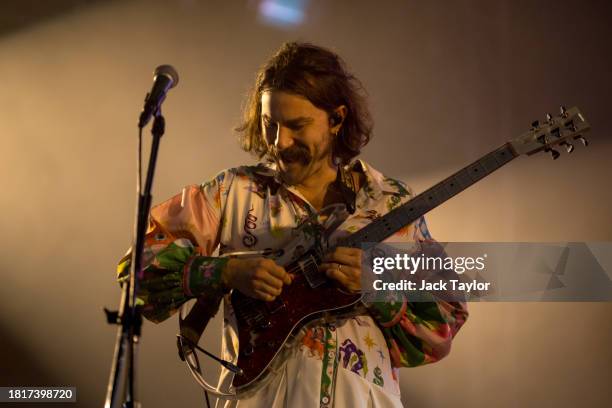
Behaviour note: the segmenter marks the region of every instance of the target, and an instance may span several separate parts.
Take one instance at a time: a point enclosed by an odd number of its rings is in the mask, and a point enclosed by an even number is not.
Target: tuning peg
[[[562,146],[564,146],[567,152],[568,153],[572,153],[574,149],[574,146],[572,144],[565,141],[564,141],[559,144]]]
[[[552,115],[550,113],[546,113],[546,119],[549,123],[552,119]]]
[[[532,127],[532,129],[537,129],[539,126],[539,120],[534,120],[536,121],[533,121],[531,125]]]
[[[584,146],[588,146],[589,143],[587,139],[580,135],[573,137],[574,140],[579,140]]]
[[[555,150],[550,148],[547,148],[546,147],[545,152],[550,152],[553,159],[554,160],[556,160],[560,155],[560,153],[559,152]]]
[[[562,116],[566,116],[565,115],[567,111],[566,107],[564,106],[560,106],[560,113]]]

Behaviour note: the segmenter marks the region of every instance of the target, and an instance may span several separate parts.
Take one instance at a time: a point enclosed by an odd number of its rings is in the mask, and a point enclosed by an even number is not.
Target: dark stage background
[[[428,215],[431,232],[440,241],[612,241],[611,140],[609,126],[612,18],[610,2],[602,1],[292,1],[295,25],[275,25],[261,17],[262,2],[258,1],[3,1],[0,5],[0,186],[1,269],[0,302],[0,385],[77,385],[80,407],[102,406],[116,330],[104,322],[102,306],[116,306],[120,290],[114,279],[115,265],[131,241],[137,117],[155,66],[170,62],[180,71],[181,82],[163,105],[168,124],[160,156],[154,193],[156,202],[175,194],[185,185],[204,181],[221,169],[253,160],[238,149],[232,128],[239,120],[241,103],[258,67],[284,40],[307,40],[338,50],[367,88],[376,125],[374,138],[363,157],[384,172],[403,179],[418,192],[527,129],[532,121],[563,104],[579,106],[592,125],[591,145],[553,162],[547,154],[519,159]],[[504,303],[470,304],[471,316],[446,359],[434,365],[401,371],[402,392],[406,407],[608,406],[612,375],[612,304],[585,303]],[[177,358],[174,343],[178,324],[174,318],[160,325],[145,323],[140,356],[140,393],[143,407],[203,406],[202,393]],[[205,342],[212,350],[219,347],[218,317]]]

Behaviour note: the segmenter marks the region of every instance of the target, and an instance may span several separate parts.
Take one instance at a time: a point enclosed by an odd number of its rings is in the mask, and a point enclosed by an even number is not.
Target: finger
[[[351,292],[359,292],[361,287],[361,283],[358,277],[352,276],[348,276],[342,272],[337,269],[328,269],[326,272],[328,277],[338,282],[343,287]]]
[[[332,252],[327,254],[328,257],[340,258],[345,260],[348,259],[356,259],[361,261],[362,256],[363,252],[360,248],[342,247],[338,247]]]
[[[264,269],[261,271],[259,271],[255,274],[254,279],[262,281],[271,286],[278,289],[282,288],[283,284],[282,280],[274,276],[269,270]]]
[[[339,246],[341,247],[336,247],[332,252],[328,252],[328,254],[336,252],[337,253],[353,255],[355,255],[359,254],[363,252],[360,248],[347,247],[343,247]]]
[[[362,252],[363,252],[360,248],[344,247],[336,247],[334,251],[342,254],[346,254],[352,256],[361,256]]]
[[[338,270],[338,268],[334,266],[325,269],[325,272],[327,276],[331,279],[335,280],[344,285],[348,282],[348,280],[345,274]]]
[[[270,295],[275,297],[279,295],[280,295],[282,286],[278,288],[269,285],[265,282],[260,280],[257,280],[253,281],[253,289]]]
[[[265,292],[260,291],[256,289],[255,291],[254,289],[254,298],[269,302],[274,300],[276,297]]]
[[[352,292],[359,292],[361,289],[361,269],[350,267],[346,265],[340,265],[333,263],[325,263],[320,266],[329,278],[338,282],[347,289]]]
[[[360,279],[361,275],[361,267],[354,267],[349,265],[343,264],[332,263],[328,263],[324,268],[326,270],[333,269],[337,270],[340,274],[344,275],[347,279],[351,280],[355,280]]]
[[[274,262],[272,260],[271,263],[267,265],[266,266],[271,275],[281,280],[283,284],[289,285],[291,282],[291,276],[287,273],[285,269]]]
[[[326,259],[327,262],[332,262],[340,264],[355,266],[361,266],[361,258],[360,254],[356,252],[334,251],[334,252],[329,254],[329,255]]]
[[[319,269],[325,272],[329,271],[330,270],[335,270],[342,274],[346,274],[346,269],[350,267],[348,265],[344,265],[332,262],[328,262],[330,263],[323,263],[319,265]]]

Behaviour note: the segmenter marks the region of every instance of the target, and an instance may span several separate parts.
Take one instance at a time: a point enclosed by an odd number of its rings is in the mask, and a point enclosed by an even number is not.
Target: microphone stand
[[[142,276],[142,254],[152,198],[151,193],[160,140],[165,130],[165,120],[161,113],[161,109],[157,109],[154,115],[154,120],[151,132],[153,137],[148,166],[144,191],[141,191],[141,141],[142,127],[139,126],[138,167],[137,184],[137,204],[133,247],[131,257],[129,280],[122,285],[122,290],[119,311],[110,311],[104,308],[108,323],[119,325],[117,333],[113,360],[106,392],[105,408],[137,408],[141,406],[136,397],[135,365],[137,348],[141,334],[142,318],[141,306],[136,305],[139,280]]]

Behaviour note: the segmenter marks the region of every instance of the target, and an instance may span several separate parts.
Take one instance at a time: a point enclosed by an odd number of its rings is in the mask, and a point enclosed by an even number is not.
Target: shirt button
[[[328,325],[329,330],[333,332],[333,330],[334,332],[336,328],[335,325],[331,324]]]
[[[330,401],[330,400],[329,396],[326,395],[321,398],[321,406],[324,407],[328,405]]]

